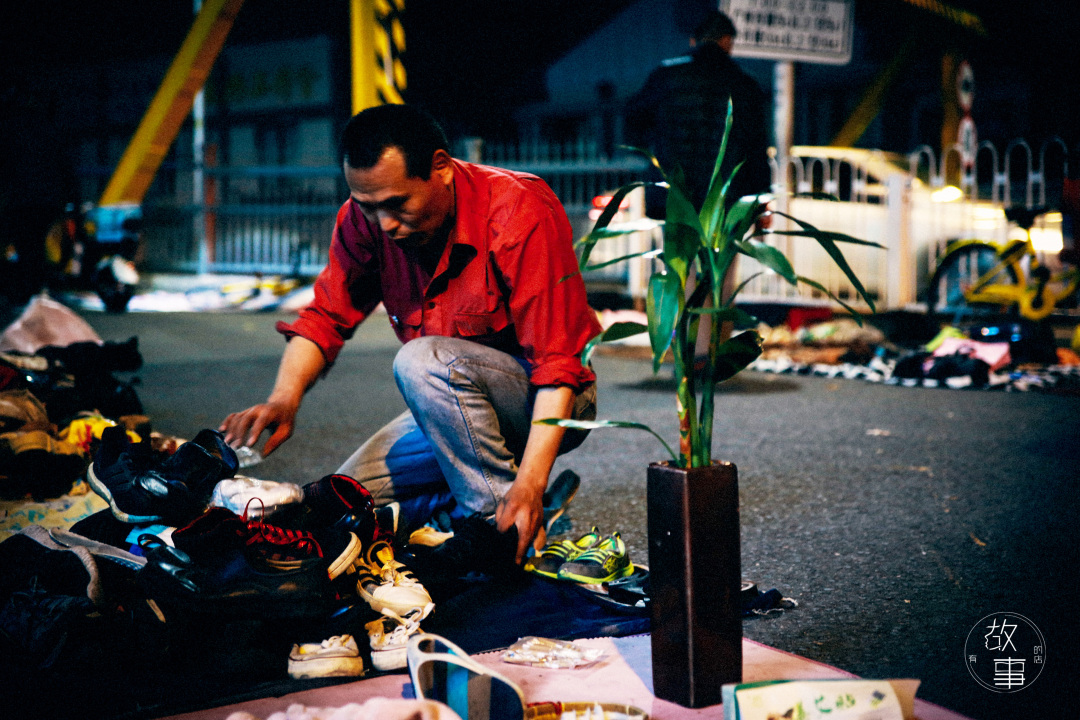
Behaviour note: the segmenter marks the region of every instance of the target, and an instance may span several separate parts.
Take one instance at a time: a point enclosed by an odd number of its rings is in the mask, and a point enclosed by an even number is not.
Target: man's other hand
[[[543,527],[543,486],[537,491],[532,486],[515,481],[498,506],[495,514],[496,526],[499,532],[506,532],[512,527],[516,527],[518,534],[518,546],[516,551],[515,562],[519,565],[523,563],[530,544],[539,551],[546,541],[546,533]]]

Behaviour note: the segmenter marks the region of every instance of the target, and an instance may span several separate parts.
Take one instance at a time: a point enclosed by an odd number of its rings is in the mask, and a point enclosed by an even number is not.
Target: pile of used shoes
[[[1038,390],[1066,394],[1080,394],[1080,356],[1074,349],[1057,347],[1048,326],[1024,321],[975,323],[965,327],[946,326],[924,345],[905,349],[883,340],[875,346],[867,343],[873,338],[867,335],[851,346],[826,344],[849,337],[847,333],[815,332],[816,325],[803,329],[798,336],[782,328],[760,328],[767,350],[748,368],[764,372],[856,379],[905,387],[995,389],[1014,391]]]
[[[119,545],[127,544],[147,561],[136,577],[137,586],[163,619],[201,617],[238,621],[250,618],[308,620],[339,618],[326,641],[295,643],[288,670],[296,678],[362,674],[363,662],[352,634],[367,633],[373,665],[380,671],[404,667],[403,650],[409,636],[419,631],[419,623],[434,607],[426,590],[395,557],[393,538],[397,513],[395,507],[376,509],[371,495],[351,477],[333,474],[301,487],[288,483],[268,483],[236,475],[237,457],[218,431],[204,429],[170,455],[157,454],[144,443],[133,442],[118,428],[106,429],[87,476],[93,490],[109,503],[109,510],[77,523],[75,528]]]
[[[66,346],[45,346],[32,353],[0,352],[0,499],[19,499],[29,496],[37,500],[56,497],[69,492],[88,467],[92,451],[105,426],[121,424],[133,433],[149,431],[149,424],[132,383],[119,380],[113,373],[137,370],[142,364],[135,337],[123,343],[81,342]]]
[[[73,647],[62,640],[91,617],[137,617],[142,634],[189,635],[223,623],[282,622],[294,633],[321,632],[325,638],[292,637],[293,651],[281,657],[281,668],[297,678],[363,674],[366,655],[377,671],[405,668],[405,646],[435,606],[426,590],[395,556],[396,504],[377,509],[370,494],[354,478],[332,474],[305,485],[265,482],[240,476],[237,454],[217,431],[204,429],[189,441],[154,442],[136,429],[94,415],[76,418],[51,441],[71,448],[56,457],[73,457],[70,477],[84,475],[91,488],[109,507],[75,523],[69,532],[32,526],[0,543],[0,635],[13,641],[13,656],[33,659],[22,672],[60,668],[70,671]],[[0,395],[0,417],[24,435],[52,428],[42,403],[24,389]],[[363,653],[352,635],[367,636]],[[20,450],[21,463],[30,451]]]

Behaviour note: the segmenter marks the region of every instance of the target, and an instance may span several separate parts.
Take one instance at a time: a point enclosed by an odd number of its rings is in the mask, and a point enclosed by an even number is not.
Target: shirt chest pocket
[[[459,337],[476,337],[494,334],[506,328],[509,323],[509,316],[504,307],[497,306],[488,311],[469,311],[461,310],[453,313],[453,321],[455,332]]]

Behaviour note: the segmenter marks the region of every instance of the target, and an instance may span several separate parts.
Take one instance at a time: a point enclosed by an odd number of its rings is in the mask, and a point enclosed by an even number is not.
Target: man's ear
[[[452,160],[449,154],[443,149],[437,149],[434,153],[432,159],[432,172],[438,175],[444,183],[449,184],[452,182],[454,173]]]

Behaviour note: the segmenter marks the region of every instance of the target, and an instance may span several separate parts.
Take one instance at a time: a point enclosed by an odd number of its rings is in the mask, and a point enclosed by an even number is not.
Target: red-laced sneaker
[[[253,498],[245,509],[244,519],[248,529],[247,547],[253,550],[260,561],[268,567],[283,571],[297,570],[306,562],[328,560],[327,572],[331,580],[335,579],[357,559],[363,546],[355,533],[337,528],[314,528],[310,530],[288,529],[266,523],[261,514],[258,519],[248,520],[248,511],[252,503],[259,499]]]
[[[226,562],[234,552],[242,552],[254,566],[275,571],[288,572],[318,564],[325,566],[330,579],[334,579],[353,563],[360,554],[361,544],[352,532],[330,529],[310,532],[286,529],[257,520],[249,520],[225,508],[212,507],[187,525],[176,530],[172,537],[174,544],[200,565],[213,566]]]

